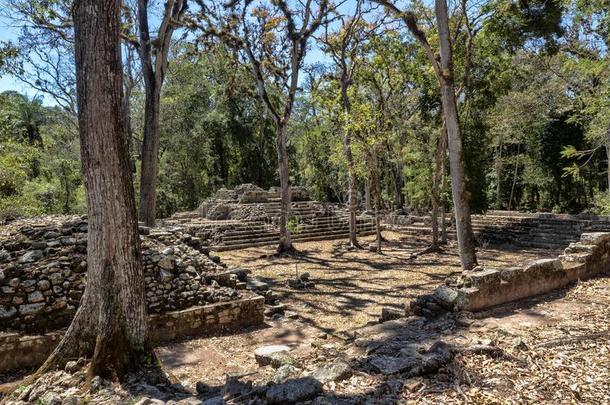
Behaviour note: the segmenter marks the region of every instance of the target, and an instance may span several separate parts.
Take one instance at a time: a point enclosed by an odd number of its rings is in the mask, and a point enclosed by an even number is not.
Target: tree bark
[[[365,210],[370,211],[372,210],[371,199],[371,187],[370,180],[367,178],[365,181],[364,187],[365,189],[364,193],[365,197]]]
[[[360,248],[357,238],[357,217],[356,213],[357,207],[356,181],[355,176],[354,162],[351,145],[351,134],[348,126],[351,109],[351,105],[348,94],[348,90],[349,80],[347,76],[346,67],[342,65],[341,88],[341,95],[344,113],[344,151],[347,163],[348,175],[348,201],[349,223],[349,244],[353,247]]]
[[[71,358],[93,355],[89,371],[89,378],[95,375],[122,380],[125,373],[139,364],[147,347],[147,328],[146,305],[132,178],[129,168],[129,160],[119,37],[121,0],[76,0],[73,9],[75,32],[75,56],[77,80],[78,111],[82,169],[85,183],[88,208],[88,272],[85,292],[73,321],[60,343],[41,368],[39,373],[61,365]]]
[[[286,141],[285,124],[281,123],[276,123],[276,148],[278,156],[278,168],[280,180],[280,195],[281,199],[280,226],[280,240],[278,248],[278,253],[280,253],[294,250],[292,243],[290,230],[287,225],[288,219],[290,215],[291,195],[290,190],[289,179],[288,158]]]
[[[452,177],[452,190],[454,206],[456,217],[456,229],[461,265],[464,270],[469,270],[477,266],[474,235],[472,230],[463,159],[462,144],[453,76],[453,68],[448,16],[446,0],[435,0],[435,10],[439,32],[440,48],[440,81],[442,103],[448,138],[450,170]]]
[[[609,126],[606,131],[606,140],[605,145],[606,143],[607,163],[607,183],[608,181],[607,188],[608,192],[610,192],[610,126]]]
[[[446,131],[444,134],[445,138],[443,144],[443,149],[441,155],[442,156],[441,163],[441,221],[441,238],[440,243],[444,245],[447,243],[447,233],[446,218],[447,208],[446,199],[444,198],[444,194],[447,187],[446,182],[447,180],[445,163],[446,157],[446,146],[447,148]]]
[[[444,124],[442,130],[437,140],[434,152],[434,167],[432,189],[432,211],[431,215],[432,235],[432,248],[438,248],[439,240],[439,228],[438,224],[440,192],[440,187],[442,176],[442,160],[444,159],[443,152],[444,150],[443,145],[446,134],[446,128]]]

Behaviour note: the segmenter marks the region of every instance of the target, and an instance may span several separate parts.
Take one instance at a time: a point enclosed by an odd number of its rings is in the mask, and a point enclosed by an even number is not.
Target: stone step
[[[310,235],[303,237],[293,236],[293,242],[303,242],[323,240],[329,240],[345,238],[349,237],[349,232],[339,232],[337,233],[333,233]],[[244,242],[243,244],[227,245],[218,245],[213,247],[212,250],[218,251],[222,251],[242,249],[252,247],[266,246],[278,243],[278,237],[271,241],[249,242]],[[358,236],[365,236],[375,234],[374,229],[369,231],[358,231]]]
[[[224,244],[234,243],[236,241],[252,241],[266,239],[271,239],[276,240],[279,238],[279,234],[278,230],[273,232],[259,233],[254,233],[245,235],[225,236],[221,238]],[[349,230],[347,225],[342,226],[322,228],[315,228],[303,229],[298,232],[293,234],[293,237],[304,236],[327,232],[348,232]],[[374,226],[368,225],[364,226],[357,226],[358,232],[374,229]]]

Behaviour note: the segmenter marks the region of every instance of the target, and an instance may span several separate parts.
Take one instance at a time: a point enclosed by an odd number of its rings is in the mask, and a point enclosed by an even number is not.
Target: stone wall
[[[183,310],[149,315],[149,333],[154,344],[162,344],[171,341],[188,337],[209,334],[221,331],[228,331],[243,327],[259,325],[263,322],[264,306],[264,297],[246,291],[241,298],[237,300],[194,307]],[[55,331],[44,334],[30,336],[17,333],[0,333],[0,373],[4,373],[19,369],[33,368],[41,365],[58,343],[64,332]]]
[[[86,257],[87,243],[87,223],[84,217],[51,216],[20,221],[3,227],[0,239],[0,330],[11,331],[41,332],[59,329],[69,324],[75,312],[85,288],[87,267]],[[168,228],[150,229],[141,227],[142,252],[145,273],[146,295],[149,313],[159,313],[183,309],[195,306],[238,299],[242,293],[234,288],[220,286],[211,276],[226,269],[211,258],[200,240],[180,230]]]
[[[433,294],[421,296],[410,304],[410,310],[417,315],[433,316],[448,310],[479,311],[493,306],[542,294],[568,285],[573,282],[610,272],[610,233],[582,233],[580,241],[570,244],[563,254],[556,258],[538,260],[519,266],[504,269],[478,268],[457,278],[447,280],[447,285],[439,287]]]

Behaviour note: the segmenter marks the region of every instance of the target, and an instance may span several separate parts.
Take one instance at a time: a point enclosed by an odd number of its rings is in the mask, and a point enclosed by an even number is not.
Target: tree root
[[[483,345],[472,345],[474,346],[462,347],[454,347],[453,350],[454,353],[463,354],[480,354],[489,356],[496,359],[500,359],[507,360],[515,362],[522,364],[527,364],[524,360],[510,354],[501,348],[495,346]]]

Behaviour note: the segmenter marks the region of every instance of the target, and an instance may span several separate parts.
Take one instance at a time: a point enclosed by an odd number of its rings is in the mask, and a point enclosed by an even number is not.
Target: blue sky
[[[14,90],[33,96],[37,94],[35,90],[24,84],[10,75],[2,75],[0,78],[0,92],[10,90]],[[19,33],[19,29],[11,26],[10,21],[8,21],[2,16],[0,16],[0,41],[16,41]]]

